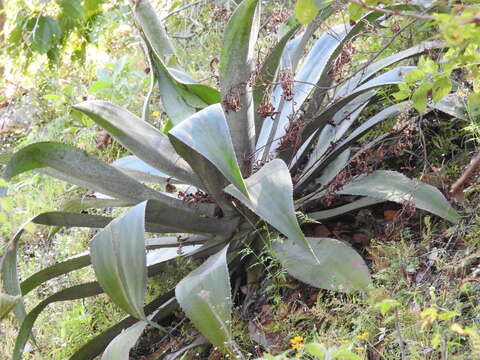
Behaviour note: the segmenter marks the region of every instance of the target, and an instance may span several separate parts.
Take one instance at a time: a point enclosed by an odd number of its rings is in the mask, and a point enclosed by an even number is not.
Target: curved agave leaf
[[[265,121],[257,142],[257,150],[262,149],[270,142],[276,139],[271,146],[271,150],[276,150],[280,142],[280,138],[284,135],[290,118],[302,105],[316,85],[329,62],[330,57],[347,33],[344,25],[338,25],[332,29],[332,31],[323,35],[314,45],[308,54],[301,69],[295,77],[295,81],[293,85],[293,99],[290,101],[285,101],[280,113],[275,120]]]
[[[195,113],[197,109],[201,109],[211,104],[220,102],[220,95],[218,91],[205,85],[200,84],[186,74],[178,70],[172,68],[168,68],[154,55],[153,61],[154,65],[154,69],[159,83],[160,95],[163,106],[171,122],[176,125]]]
[[[327,117],[331,118],[347,104],[358,96],[370,90],[380,87],[397,84],[403,81],[404,76],[416,67],[410,66],[401,66],[388,71],[371,80],[370,80],[357,88],[351,93],[341,98],[315,116],[315,119],[307,124],[303,136],[306,137],[319,127],[322,128],[326,123]]]
[[[146,268],[145,239],[144,235],[145,229],[145,214],[147,203],[143,202],[131,209],[122,216],[114,220],[96,235],[90,242],[90,255],[93,267],[97,278],[102,287],[112,300],[116,304],[127,313],[139,319],[147,320],[143,310],[146,288],[147,273]]]
[[[162,23],[148,0],[142,0],[142,3],[134,3],[132,7],[137,21],[141,27],[144,35],[154,54],[153,61],[159,69],[160,95],[165,107],[168,108],[167,112],[179,110],[172,107],[175,102],[175,97],[180,96],[185,102],[177,102],[177,106],[184,106],[184,110],[188,112],[188,107],[192,108],[201,108],[211,104],[220,102],[220,95],[218,91],[208,86],[201,84],[181,71],[174,51],[173,46],[169,40]],[[162,87],[162,82],[167,83],[167,87]],[[161,90],[167,90],[166,93]]]
[[[168,116],[169,120],[175,125],[180,123],[187,118],[195,113],[196,111],[195,107],[188,103],[186,99],[182,95],[182,90],[180,85],[175,82],[167,68],[155,55],[153,60],[154,64],[154,70],[158,79],[159,91],[163,107]],[[188,93],[184,89],[183,94]]]
[[[154,168],[138,158],[137,156],[131,155],[117,159],[110,164],[128,175],[140,181],[154,182],[155,183],[164,184],[170,179],[169,175]]]
[[[90,259],[88,252],[83,252],[85,253],[78,254],[66,260],[56,264],[48,267],[37,272],[25,280],[20,284],[21,290],[22,295],[24,296],[37,287],[43,283],[49,280],[59,276],[82,268],[87,266],[91,264]]]
[[[173,71],[168,68],[168,66],[180,67],[178,61],[171,44],[161,22],[153,8],[147,0],[140,4],[132,6],[136,18],[142,29],[147,42],[152,50],[151,59],[153,71],[158,81],[163,106],[170,120],[175,124],[177,124],[195,113],[195,108],[202,108],[208,105],[195,93],[202,95],[207,98],[216,91],[207,86],[198,84],[195,80],[191,79],[185,83],[177,81],[178,76],[173,76]],[[193,93],[190,88],[191,85],[195,86]],[[217,98],[219,102],[219,96],[217,91]]]
[[[142,120],[146,122],[150,122],[150,103],[152,99],[155,87],[157,81],[155,71],[152,71],[153,67],[153,60],[150,51],[146,42],[142,37],[140,43],[140,44],[144,53],[148,68],[150,71],[150,80],[149,89],[146,97],[144,103],[142,110]]]
[[[231,185],[225,188],[225,192],[233,196],[239,200],[264,220],[286,236],[302,246],[309,247],[297,221],[294,208],[293,199],[293,188],[290,173],[285,163],[282,160],[276,159],[264,165],[257,173],[245,180],[250,197],[248,198],[236,188]]]
[[[431,108],[441,111],[456,118],[467,121],[469,119],[467,110],[465,105],[465,101],[455,94],[453,93],[446,96],[438,102],[431,105]]]
[[[0,266],[2,285],[5,293],[11,296],[20,296],[21,292],[18,273],[17,260],[17,254],[18,244],[24,231],[24,229],[30,222],[30,220],[23,224],[4,248],[4,252],[0,260]],[[25,305],[22,298],[15,306],[14,311],[19,323],[23,322],[26,315]]]
[[[315,212],[306,214],[311,218],[315,220],[322,220],[332,218],[361,208],[373,205],[384,202],[385,200],[368,197],[365,197],[358,200],[356,200],[347,204],[336,208]]]
[[[79,212],[83,210],[94,208],[101,209],[117,207],[127,207],[136,205],[136,202],[127,201],[115,199],[109,199],[95,198],[85,197],[85,198],[69,200],[63,204],[62,212]]]
[[[49,167],[71,179],[72,182],[80,186],[86,186],[95,190],[120,199],[129,200],[143,200],[152,199],[163,200],[169,203],[172,203],[171,199],[144,185],[127,176],[118,170],[81,150],[72,146],[64,144],[52,142],[39,142],[27,146],[18,151],[11,159],[6,168],[3,176],[8,180],[15,176],[27,171],[35,169]]]
[[[129,360],[130,358],[129,354],[132,347],[134,347],[139,338],[148,324],[146,321],[140,321],[128,328],[123,331],[112,340],[106,348],[101,358],[103,360]]]
[[[238,100],[239,111],[232,111],[228,105],[224,105],[227,121],[238,162],[243,165],[243,158],[253,152],[255,139],[254,106],[251,91],[247,88],[247,84],[253,72],[254,48],[258,34],[260,23],[260,2],[256,0],[243,0],[234,11],[226,27],[220,60],[219,70],[222,99],[228,102],[230,97]]]
[[[131,316],[129,316],[92,339],[80,348],[69,360],[91,360],[100,355],[112,340],[121,333],[121,331],[135,324],[138,320]],[[159,322],[164,319],[172,313],[178,308],[178,304],[174,298],[174,289],[158,297],[147,305],[145,306],[144,311],[148,316],[156,310],[153,321]]]
[[[147,215],[152,216],[152,212],[147,209],[147,203],[143,202],[131,209],[124,215],[114,220],[96,235],[90,243],[91,260],[98,280],[105,291],[119,307],[131,315],[146,321],[144,313],[140,312],[143,307],[144,297],[146,290],[146,279],[147,273],[146,268],[147,258],[145,252],[145,219]],[[178,222],[178,214],[175,218]]]
[[[418,208],[430,212],[454,223],[458,223],[460,217],[443,195],[438,189],[430,185],[414,180],[409,179],[398,172],[378,170],[365,176],[361,176],[343,187],[338,193],[341,194],[367,196],[383,200],[400,203],[411,202]]]
[[[155,168],[189,184],[201,187],[201,182],[188,165],[175,151],[169,141],[168,137],[149,124],[143,121],[128,111],[114,104],[103,101],[87,101],[75,106],[76,109],[83,112],[106,130],[124,146],[139,158]]]
[[[235,154],[224,112],[220,104],[216,104],[205,108],[173,128],[169,133],[206,158],[216,166],[229,181],[237,187],[248,198],[248,194]]]
[[[324,160],[324,162],[328,164],[333,159],[340,153],[350,146],[369,131],[375,126],[384,121],[394,116],[396,116],[406,111],[411,105],[411,101],[407,101],[390,106],[386,108],[363,123],[357,128],[345,139],[335,146]]]
[[[25,345],[30,335],[34,323],[38,316],[46,306],[53,302],[77,299],[93,296],[104,292],[98,282],[92,282],[71,287],[56,293],[44,300],[26,316],[23,300],[15,308],[22,311],[16,311],[18,318],[22,325],[16,340],[13,359],[20,359],[22,355]],[[18,280],[16,261],[17,246],[24,228],[21,228],[10,242],[5,253],[2,258],[0,263],[2,270],[2,276],[4,288],[11,294],[20,294],[20,286]],[[104,350],[106,345],[123,329],[131,325],[137,321],[134,317],[128,317],[118,324],[112,327],[105,332],[94,338],[73,355],[71,359],[79,360],[92,359]],[[157,314],[154,320],[158,321],[160,315],[164,317],[174,311],[177,306],[176,302],[169,301],[174,295],[174,291],[161,296],[145,307],[145,314],[149,314],[164,302],[166,307],[162,307]],[[208,255],[222,245],[222,242],[216,241],[212,243],[204,245],[200,248],[188,254],[194,258],[202,258]],[[148,277],[156,275],[164,271],[163,263],[156,263],[148,266]],[[16,293],[14,289],[18,289]],[[20,316],[23,312],[24,316]]]
[[[341,241],[329,238],[314,238],[308,237],[307,240],[316,256],[314,257],[310,251],[292,241],[288,240],[281,242],[276,241],[272,245],[273,254],[278,259],[289,274],[303,282],[318,288],[343,292],[349,292],[357,290],[365,290],[370,282],[370,274],[368,268],[360,255],[348,245]]]
[[[228,245],[216,254],[210,257],[199,267],[193,271],[178,283],[175,291],[176,297],[181,307],[187,316],[195,325],[200,332],[214,345],[226,352],[231,354],[235,353],[232,348],[231,319],[232,303],[230,281],[227,263],[227,255]]]
[[[161,202],[152,200],[148,202],[146,214],[146,220],[147,224],[159,224],[170,229],[174,229],[173,232],[196,233],[214,234],[228,237],[233,231],[238,224],[238,219],[222,218],[206,218],[197,213],[193,213],[189,208],[185,209],[177,209],[166,206]]]
[[[68,227],[77,227],[98,228],[102,228],[109,224],[115,218],[97,215],[92,215],[64,212],[46,212],[35,217],[31,222],[42,225]],[[178,230],[178,224],[174,227],[165,226],[157,222],[163,220],[160,218],[153,219],[154,222],[150,221],[151,219],[147,217],[146,229],[148,232],[159,233],[170,233],[185,232],[185,230]]]
[[[14,296],[6,294],[0,292],[0,322],[9,312],[21,301],[21,297],[19,296]]]
[[[156,52],[160,59],[167,64],[178,64],[178,60],[172,44],[169,39],[167,34],[161,21],[157,15],[155,10],[149,0],[135,1],[131,0],[131,4],[132,10],[136,19],[143,31],[148,42]]]
[[[219,91],[206,85],[199,83],[194,79],[187,74],[177,69],[173,68],[168,68],[169,73],[172,78],[180,85],[182,85],[189,90],[189,92],[196,95],[201,101],[195,99],[184,95],[187,101],[192,101],[190,106],[194,106],[198,108],[203,107],[217,103],[221,102],[221,97]]]

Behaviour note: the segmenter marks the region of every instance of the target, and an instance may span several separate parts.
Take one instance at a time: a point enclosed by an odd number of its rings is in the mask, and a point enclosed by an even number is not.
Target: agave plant
[[[360,255],[346,243],[336,239],[305,237],[297,218],[298,211],[309,207],[308,217],[320,220],[383,201],[407,202],[453,222],[458,222],[458,216],[438,189],[391,171],[377,171],[355,177],[338,190],[338,195],[354,195],[357,200],[333,209],[318,208],[316,201],[326,194],[328,185],[347,165],[353,144],[374,126],[405,111],[408,101],[387,107],[354,129],[350,129],[380,87],[397,84],[413,67],[392,67],[395,63],[442,45],[436,42],[423,43],[372,63],[344,80],[335,82],[330,75],[333,64],[345,45],[369,23],[381,21],[381,14],[372,12],[354,25],[342,24],[329,30],[317,39],[304,56],[307,45],[321,22],[333,13],[326,7],[303,31],[299,25],[291,25],[261,64],[255,64],[254,48],[259,30],[260,4],[259,0],[244,0],[238,6],[227,24],[220,61],[220,90],[199,83],[184,72],[159,19],[147,0],[132,3],[132,10],[143,34],[147,57],[153,69],[152,83],[158,82],[163,107],[168,116],[167,132],[163,132],[151,125],[148,118],[151,90],[140,118],[125,109],[106,101],[86,101],[75,106],[108,132],[132,154],[109,165],[72,146],[54,142],[44,142],[28,145],[9,158],[4,175],[7,180],[27,171],[36,170],[96,192],[96,197],[72,201],[61,211],[42,213],[28,222],[52,226],[101,228],[91,241],[89,251],[51,266],[19,282],[16,260],[23,228],[19,230],[7,247],[1,262],[4,292],[18,299],[50,279],[87,266],[93,266],[97,281],[66,288],[43,300],[27,314],[23,302],[16,304],[15,313],[21,325],[13,355],[14,360],[20,358],[38,315],[52,302],[84,298],[105,292],[129,316],[90,341],[77,351],[70,359],[92,359],[103,352],[103,359],[128,359],[128,353],[148,323],[165,332],[161,322],[179,306],[202,334],[225,353],[240,356],[231,334],[232,299],[230,284],[230,272],[246,267],[242,252],[245,247],[259,248],[265,245],[291,276],[314,287],[342,292],[365,291],[370,283],[369,270]],[[147,277],[160,274],[177,256],[206,260],[168,292],[161,294],[149,304],[145,303]],[[79,213],[81,209],[129,207],[119,218]],[[261,221],[269,225],[268,238],[258,228]],[[162,234],[146,238],[145,233]]]

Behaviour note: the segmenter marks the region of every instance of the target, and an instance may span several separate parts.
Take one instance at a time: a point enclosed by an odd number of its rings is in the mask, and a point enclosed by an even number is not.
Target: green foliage
[[[101,12],[100,7],[104,2],[104,0],[87,0],[82,2],[75,0],[59,0],[41,8],[28,9],[20,8],[14,21],[14,27],[11,31],[8,39],[9,45],[8,47],[11,54],[18,56],[22,49],[29,60],[32,57],[33,53],[46,54],[51,62],[55,63],[59,60],[61,48],[67,43],[72,34],[80,35],[83,39],[79,45],[77,54],[81,54],[80,58],[84,57],[85,44],[90,41],[90,36],[91,24]],[[57,6],[60,10],[55,9]]]

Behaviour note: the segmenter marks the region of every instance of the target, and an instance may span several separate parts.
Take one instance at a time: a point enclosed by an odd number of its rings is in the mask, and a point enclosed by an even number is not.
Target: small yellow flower
[[[450,328],[450,330],[455,332],[462,336],[466,334],[465,330],[457,323],[453,323]]]
[[[345,339],[340,339],[338,342],[341,344],[347,344],[349,341]]]
[[[155,117],[156,117],[160,115],[160,112],[158,111],[154,111],[150,114]]]
[[[366,332],[362,333],[363,334],[357,336],[357,338],[361,340],[365,340],[369,335],[369,333],[367,332]]]
[[[464,97],[464,98],[468,96],[468,95],[465,91],[461,90],[460,89],[457,93],[458,96],[460,97]]]
[[[293,344],[302,342],[304,339],[304,338],[300,336],[297,336],[293,338],[289,341]]]
[[[355,348],[357,351],[363,351],[365,348],[363,346],[359,346]]]
[[[302,354],[298,353],[294,356],[297,358],[301,358],[302,356]]]
[[[293,349],[297,349],[297,350],[303,347],[305,345],[302,343],[292,343],[291,346]]]

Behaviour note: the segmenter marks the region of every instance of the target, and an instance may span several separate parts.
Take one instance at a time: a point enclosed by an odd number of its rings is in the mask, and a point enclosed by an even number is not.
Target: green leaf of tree
[[[32,40],[32,45],[35,50],[42,54],[46,53],[52,48],[59,42],[61,36],[62,30],[58,22],[53,18],[49,16],[42,16],[32,19],[30,22],[33,29]]]
[[[424,82],[413,92],[412,97],[412,103],[415,109],[420,113],[421,113],[425,112],[428,100],[428,95],[433,85],[431,82]]]
[[[307,24],[311,22],[315,18],[318,13],[319,9],[315,4],[314,0],[298,0],[295,6],[295,14],[296,18],[300,24]]]
[[[446,76],[442,76],[434,81],[433,83],[432,96],[433,102],[438,102],[444,98],[445,96],[449,94],[452,88],[452,84],[450,79],[449,77],[445,75]]]

